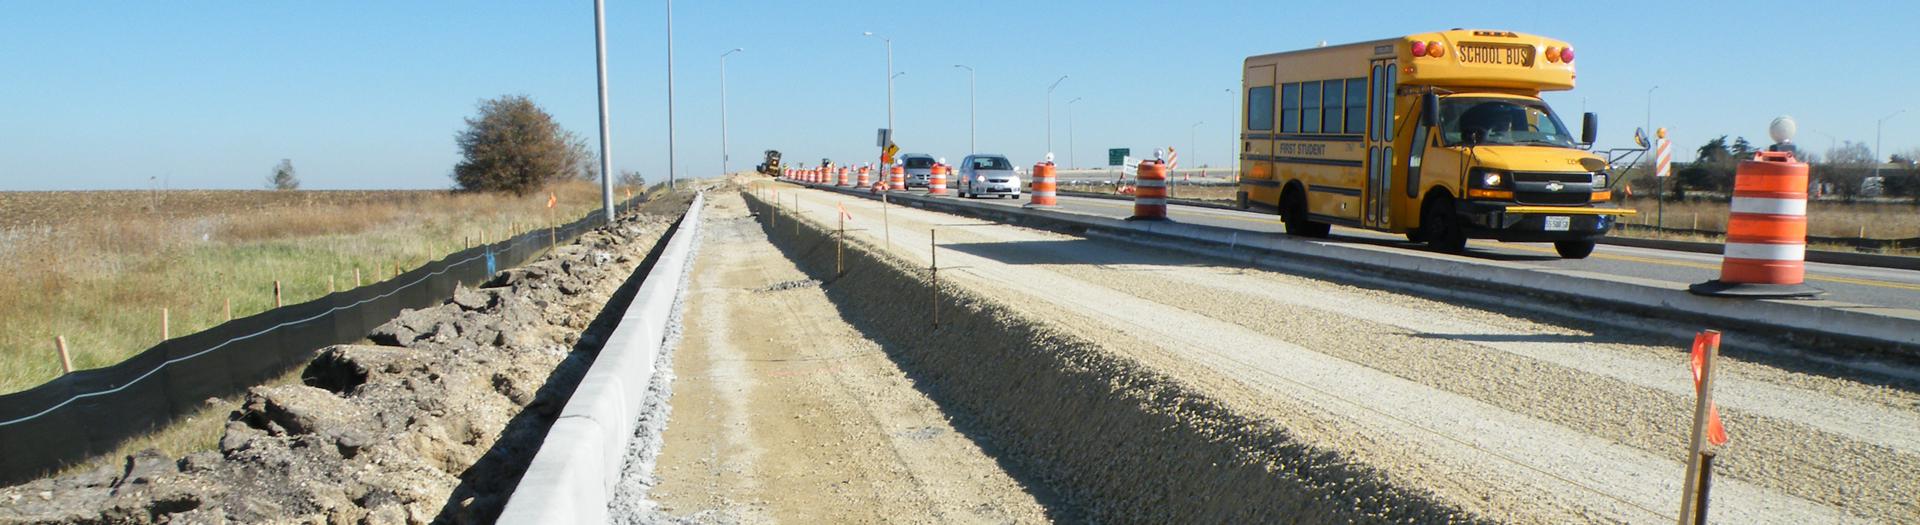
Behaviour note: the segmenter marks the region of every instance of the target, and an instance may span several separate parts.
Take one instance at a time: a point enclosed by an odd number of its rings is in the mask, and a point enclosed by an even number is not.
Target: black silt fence
[[[533,230],[499,242],[459,251],[390,279],[232,320],[200,332],[166,340],[124,361],[108,367],[73,372],[29,390],[0,395],[0,484],[19,483],[110,451],[132,437],[155,430],[200,407],[206,398],[232,395],[307,363],[322,348],[361,340],[374,328],[396,317],[402,309],[434,306],[449,297],[457,285],[482,283],[498,270],[522,265],[549,248],[553,234],[564,244],[605,222],[597,211],[550,232],[546,229]],[[620,204],[624,207],[646,200],[644,195]]]

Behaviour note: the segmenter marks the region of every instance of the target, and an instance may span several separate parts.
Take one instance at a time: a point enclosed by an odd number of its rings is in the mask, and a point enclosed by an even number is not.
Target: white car
[[[910,188],[924,188],[930,184],[931,172],[936,160],[933,156],[921,153],[907,153],[901,157],[905,178],[905,185]]]
[[[984,196],[1008,196],[1019,200],[1023,186],[1013,163],[1003,155],[993,154],[974,154],[966,157],[959,166],[957,186],[959,195],[968,198],[976,198]]]

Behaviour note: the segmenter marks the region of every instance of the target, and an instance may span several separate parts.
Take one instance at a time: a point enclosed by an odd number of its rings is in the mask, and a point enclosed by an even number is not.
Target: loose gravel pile
[[[527,266],[502,272],[478,288],[462,288],[443,305],[405,313],[369,334],[370,344],[327,347],[302,372],[303,384],[253,388],[231,417],[217,449],[174,459],[149,450],[93,471],[0,489],[0,524],[185,523],[486,523],[495,517],[611,326],[599,316],[687,205],[687,197],[660,199],[613,227],[599,229]]]

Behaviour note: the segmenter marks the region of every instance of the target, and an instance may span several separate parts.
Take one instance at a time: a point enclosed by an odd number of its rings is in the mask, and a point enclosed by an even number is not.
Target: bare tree
[[[267,181],[268,187],[275,190],[287,191],[298,190],[300,183],[290,159],[283,159],[276,165]]]
[[[646,187],[646,181],[643,175],[637,171],[631,170],[624,170],[619,175],[617,181],[619,185],[631,188],[638,188],[644,190]]]

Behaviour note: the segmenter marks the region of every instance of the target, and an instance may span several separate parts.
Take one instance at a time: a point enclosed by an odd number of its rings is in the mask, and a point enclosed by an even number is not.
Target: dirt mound
[[[151,450],[128,457],[122,465],[0,490],[0,523],[484,523],[496,517],[543,436],[612,326],[598,317],[686,206],[686,199],[662,199],[613,227],[592,231],[534,263],[502,272],[479,288],[462,288],[440,306],[405,312],[367,336],[374,345],[341,345],[324,349],[302,373],[303,384],[253,388],[230,418],[218,449],[171,459]]]

